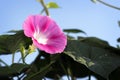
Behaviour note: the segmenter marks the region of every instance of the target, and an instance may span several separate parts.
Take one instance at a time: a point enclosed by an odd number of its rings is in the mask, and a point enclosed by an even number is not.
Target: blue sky
[[[73,28],[77,28],[82,30],[86,32],[88,36],[95,36],[108,41],[111,45],[116,46],[116,40],[120,35],[120,29],[118,26],[117,22],[120,18],[120,11],[107,7],[99,3],[95,4],[93,3],[89,0],[73,0],[69,1],[65,0],[53,0],[54,2],[58,3],[58,5],[62,8],[56,9],[51,9],[50,12],[50,16],[59,24],[62,29]],[[22,24],[25,19],[28,15],[35,14],[39,14],[42,9],[42,6],[35,0],[9,0],[11,1],[5,0],[1,0],[0,5],[0,11],[1,9],[0,16],[0,23],[1,21],[0,28],[0,34],[3,34],[8,31],[13,29],[15,30],[22,29]],[[117,6],[119,6],[120,2],[119,0],[106,0],[106,2],[108,2]],[[46,3],[52,1],[52,0],[45,0]],[[81,34],[76,34],[79,35],[83,35]],[[85,36],[84,34],[83,36]]]
[[[52,18],[55,19],[62,29],[71,28],[76,28],[84,30],[87,34],[89,36],[95,36],[108,41],[111,45],[116,46],[116,40],[119,36],[120,34],[120,30],[117,23],[120,17],[120,11],[107,7],[99,3],[95,4],[94,4],[89,0],[73,0],[69,1],[65,0],[54,0],[55,3],[56,1],[61,8],[57,9],[51,9],[50,12]],[[1,0],[0,4],[0,8],[1,12],[0,13],[0,23],[1,21],[0,28],[0,34],[2,34],[10,30],[15,29],[22,29],[22,24],[25,19],[28,15],[35,14],[39,14],[42,9],[42,6],[35,0],[9,0],[11,1],[5,0]],[[119,6],[120,3],[119,0],[106,0],[106,2],[108,2],[117,6]],[[46,3],[51,1],[53,0],[45,0]],[[76,35],[80,35],[82,34],[78,34]]]
[[[80,29],[86,32],[88,36],[94,36],[100,38],[109,42],[111,46],[116,46],[116,44],[119,44],[116,41],[117,38],[120,37],[120,29],[117,22],[120,20],[120,11],[107,7],[99,3],[94,4],[89,0],[45,0],[46,3],[52,1],[56,2],[61,8],[57,9],[50,9],[50,15],[60,26],[63,29],[75,28]],[[7,31],[12,30],[17,30],[22,29],[22,26],[23,22],[28,15],[35,14],[39,14],[42,9],[43,9],[41,5],[35,0],[1,0],[0,3],[0,34],[5,34]],[[104,0],[107,2],[114,5],[119,7],[120,1],[118,0]],[[10,58],[1,57],[8,62]],[[82,34],[77,34],[78,37],[78,35],[83,36],[87,36]],[[30,58],[26,59],[29,61],[32,59]],[[35,53],[34,55],[36,55]]]

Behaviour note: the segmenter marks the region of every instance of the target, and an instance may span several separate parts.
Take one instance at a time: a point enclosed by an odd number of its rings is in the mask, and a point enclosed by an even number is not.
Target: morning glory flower
[[[26,20],[25,20],[23,24],[23,28],[25,36],[30,37],[32,39],[33,43],[33,45],[41,50],[47,52],[45,53],[53,54],[62,53],[64,50],[66,46],[67,42],[67,38],[63,32],[60,28],[56,23],[56,22],[49,17],[50,16],[35,15],[31,15],[29,16],[28,16]]]

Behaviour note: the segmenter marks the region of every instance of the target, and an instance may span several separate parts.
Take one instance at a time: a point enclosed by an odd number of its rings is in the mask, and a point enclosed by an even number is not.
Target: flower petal
[[[54,20],[52,20],[49,16],[33,15],[31,16],[29,16],[24,23],[23,26],[24,31],[25,35],[32,38],[33,42],[34,45],[41,50],[42,50],[48,53],[53,54],[59,53],[63,52],[66,46],[67,42],[67,38],[60,28],[59,27]]]
[[[24,21],[23,26],[24,33],[27,37],[31,37],[33,34],[35,30],[35,28],[33,24],[33,20],[34,22],[33,17],[34,16],[28,16],[26,20]]]
[[[53,54],[59,53],[63,52],[65,48],[67,43],[66,36],[63,34],[59,35],[59,36],[49,39],[48,44],[44,45],[43,44],[39,44],[36,40],[33,40],[33,44],[41,50],[42,50],[48,53]]]

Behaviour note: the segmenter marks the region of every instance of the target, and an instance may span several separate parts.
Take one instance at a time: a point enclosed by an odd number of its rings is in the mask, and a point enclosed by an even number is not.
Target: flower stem
[[[71,80],[75,80],[75,78],[74,77],[71,69],[70,66],[67,68],[68,73],[71,77]]]
[[[91,80],[91,72],[89,70],[88,75],[89,73],[88,77],[88,80]]]
[[[15,53],[12,53],[12,65],[14,62]]]
[[[25,63],[25,59],[24,54],[26,53],[22,53],[21,51],[21,58],[23,63]],[[26,55],[26,56],[27,56],[28,55]]]
[[[107,3],[102,1],[103,0],[96,0],[99,2],[107,6],[115,9],[120,10],[120,8]]]
[[[61,57],[59,61],[61,68],[62,66],[63,71],[67,74],[67,79],[70,80],[70,78],[68,72],[65,68],[61,60]]]
[[[50,16],[49,15],[49,12],[47,7],[46,6],[44,2],[44,0],[40,0],[41,3],[44,8],[46,15]]]
[[[6,66],[8,66],[7,62],[6,64],[1,58],[0,61],[2,63]]]
[[[88,80],[91,80],[91,75],[89,73],[88,78]]]

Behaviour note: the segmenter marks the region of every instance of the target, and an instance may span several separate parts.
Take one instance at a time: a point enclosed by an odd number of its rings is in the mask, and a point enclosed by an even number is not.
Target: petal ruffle
[[[33,16],[28,16],[26,20],[24,21],[23,26],[24,34],[28,37],[32,37],[33,33],[34,35],[35,28],[33,23],[34,19]]]

